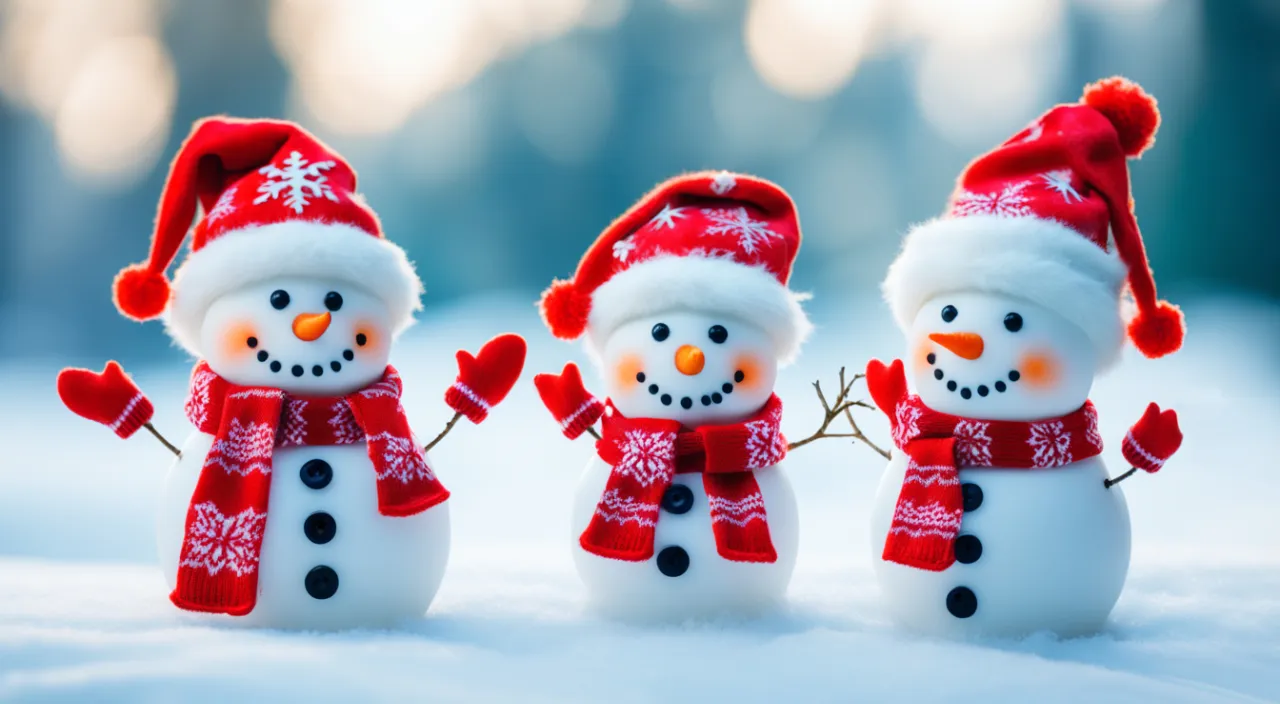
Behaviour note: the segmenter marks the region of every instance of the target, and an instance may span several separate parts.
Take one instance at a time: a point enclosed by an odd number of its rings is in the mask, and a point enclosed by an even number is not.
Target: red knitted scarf
[[[225,381],[201,361],[193,372],[190,394],[185,407],[189,420],[201,431],[215,436],[190,503],[175,589],[170,597],[174,604],[186,610],[245,615],[254,609],[257,591],[258,562],[267,515],[273,448],[366,443],[376,476],[379,513],[388,516],[412,516],[442,502],[450,496],[427,464],[412,435],[400,401],[402,381],[392,366],[378,382],[345,397],[291,397],[276,388],[238,386]]]
[[[1089,400],[1078,410],[1062,417],[1032,422],[974,420],[938,412],[926,407],[917,395],[905,395],[905,382],[882,385],[869,374],[870,392],[890,419],[894,444],[907,455],[907,468],[884,549],[883,560],[931,571],[943,571],[954,563],[954,542],[959,533],[964,506],[958,471],[960,467],[992,467],[1030,469],[1057,467],[1098,455],[1103,450],[1095,408]],[[891,400],[897,388],[902,390],[896,403]]]
[[[782,404],[775,394],[756,416],[737,424],[701,427],[684,432],[679,421],[625,418],[610,404],[602,422],[603,437],[597,444],[598,456],[613,468],[594,515],[579,541],[584,549],[596,555],[626,561],[644,561],[653,556],[655,528],[663,495],[676,473],[702,472],[718,553],[725,559],[742,562],[776,562],[777,556],[770,537],[763,498],[752,471],[777,464],[786,455],[786,442],[780,431]]]

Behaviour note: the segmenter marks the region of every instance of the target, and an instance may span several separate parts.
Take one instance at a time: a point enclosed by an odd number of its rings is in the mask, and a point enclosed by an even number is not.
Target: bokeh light
[[[804,98],[820,98],[831,94],[848,82],[853,75],[880,10],[878,0],[752,0],[745,21],[745,43],[752,64],[768,84],[787,95]]]
[[[492,62],[531,43],[556,38],[583,22],[606,26],[618,22],[628,7],[620,0],[599,0],[603,6],[589,13],[587,0],[479,0],[472,2],[441,0],[406,2],[399,0],[273,0],[270,15],[271,36],[276,48],[289,67],[303,108],[327,129],[346,134],[377,134],[397,129],[406,122],[413,111],[443,93],[466,84]]]
[[[53,125],[60,156],[73,174],[103,188],[124,189],[154,166],[169,133],[177,88],[176,74],[170,54],[159,39],[163,5],[156,0],[12,0],[4,5],[4,30],[0,38],[0,90],[10,101],[27,106]]]

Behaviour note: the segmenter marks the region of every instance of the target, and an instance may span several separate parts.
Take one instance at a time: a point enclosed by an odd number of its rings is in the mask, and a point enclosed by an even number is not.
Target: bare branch
[[[847,377],[845,368],[841,368],[838,377],[840,390],[833,403],[828,401],[819,381],[813,382],[813,387],[824,412],[824,418],[817,431],[803,439],[790,444],[787,450],[795,450],[817,440],[825,438],[850,438],[864,443],[887,459],[888,455],[865,436],[853,421],[851,409],[855,407],[872,407],[862,401],[854,401],[848,400],[854,385],[866,376],[862,374],[854,374],[851,379]],[[829,425],[843,414],[848,418],[853,429],[853,433],[836,433],[828,432]]]
[[[429,443],[424,447],[424,452],[428,452],[446,437],[463,415],[461,412],[456,412],[452,418],[448,422],[443,430]]]

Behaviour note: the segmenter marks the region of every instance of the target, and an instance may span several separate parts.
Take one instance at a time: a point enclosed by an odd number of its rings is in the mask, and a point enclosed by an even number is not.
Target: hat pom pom
[[[1147,93],[1136,83],[1122,77],[1118,76],[1097,81],[1084,89],[1083,102],[1098,111],[1110,121],[1117,132],[1121,146],[1128,157],[1136,157],[1152,145],[1161,119],[1155,98]]]
[[[145,264],[137,264],[127,267],[118,274],[114,282],[114,299],[117,307],[123,315],[140,322],[158,317],[163,313],[168,303],[171,292],[169,283],[162,272],[154,272]]]
[[[1154,309],[1140,311],[1128,324],[1128,334],[1136,348],[1148,358],[1158,358],[1177,351],[1181,347],[1185,334],[1185,324],[1182,312],[1177,306],[1162,300],[1158,301]]]
[[[591,297],[579,291],[572,281],[556,280],[543,294],[541,301],[541,313],[546,324],[557,338],[571,340],[578,338],[586,329],[591,306]]]

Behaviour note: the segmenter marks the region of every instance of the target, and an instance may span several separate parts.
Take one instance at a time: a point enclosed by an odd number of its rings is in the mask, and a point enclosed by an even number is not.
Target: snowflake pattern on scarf
[[[1027,442],[1034,449],[1033,462],[1035,467],[1043,468],[1061,466],[1073,461],[1070,448],[1071,438],[1071,433],[1065,430],[1062,420],[1040,423],[1033,423],[1030,427],[1030,432]]]
[[[675,455],[674,436],[669,434],[651,433],[638,430],[626,431],[619,448],[623,455],[615,470],[622,475],[631,477],[644,486],[648,486],[657,481],[668,481],[673,471],[673,464]]]
[[[225,569],[241,576],[254,572],[258,567],[260,547],[267,514],[248,508],[233,516],[226,516],[211,502],[204,502],[194,506],[195,520],[187,532],[187,539],[180,566],[202,568],[212,576]]]

